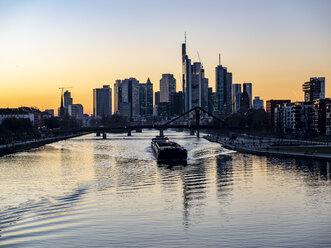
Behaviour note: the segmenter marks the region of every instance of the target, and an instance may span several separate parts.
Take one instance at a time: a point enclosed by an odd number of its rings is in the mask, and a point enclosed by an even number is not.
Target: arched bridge
[[[230,129],[226,122],[212,114],[200,107],[194,107],[186,112],[163,124],[134,124],[126,126],[122,126],[112,127],[114,126],[106,127],[87,127],[81,128],[74,130],[62,131],[65,132],[74,132],[93,133],[97,133],[98,137],[102,132],[104,140],[106,137],[106,133],[119,130],[126,130],[129,136],[131,136],[131,131],[141,129],[156,129],[160,131],[160,135],[163,136],[164,130],[172,128],[177,129],[187,129],[191,130],[191,134],[194,134],[195,131],[198,138],[201,129],[216,129],[225,128]],[[209,116],[219,124],[217,125],[207,124],[200,124],[201,120],[201,112]],[[189,122],[188,124],[175,124],[179,119],[188,115],[192,115],[191,121],[194,120],[193,124]]]

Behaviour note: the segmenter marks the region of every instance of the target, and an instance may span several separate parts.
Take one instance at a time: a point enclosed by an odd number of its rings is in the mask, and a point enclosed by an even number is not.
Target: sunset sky
[[[92,89],[107,84],[113,85],[116,79],[135,77],[144,84],[149,76],[157,91],[159,88],[159,82],[162,73],[173,73],[177,81],[177,90],[181,90],[181,44],[184,40],[184,32],[187,31],[187,48],[189,57],[198,62],[198,50],[211,86],[215,88],[215,68],[218,63],[218,53],[222,54],[222,65],[227,67],[233,74],[233,83],[253,82],[253,96],[259,96],[263,99],[282,99],[303,100],[302,83],[309,80],[311,76],[326,76],[326,96],[331,97],[331,15],[331,0],[286,0],[282,1],[260,0],[237,0],[233,1],[207,0],[175,0],[159,1],[153,0],[81,1],[30,1],[0,0],[0,107],[36,106],[42,110],[51,108],[58,109],[60,102],[60,86],[70,86],[74,102],[83,104],[86,113],[92,113]]]

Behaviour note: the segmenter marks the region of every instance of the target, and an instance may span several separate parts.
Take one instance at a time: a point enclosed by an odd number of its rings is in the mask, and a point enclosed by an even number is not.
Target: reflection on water
[[[330,234],[331,226],[330,212],[331,208],[330,163],[325,161],[302,160],[260,157],[240,154],[226,150],[217,144],[182,133],[168,132],[169,137],[185,147],[188,151],[188,165],[157,165],[150,146],[150,140],[158,132],[149,131],[141,133],[133,133],[132,138],[121,134],[110,134],[106,141],[92,134],[52,144],[31,151],[0,157],[0,245],[4,247],[8,246],[29,247],[75,247],[79,246],[104,247],[217,247],[221,244],[228,247],[327,247],[331,242]]]

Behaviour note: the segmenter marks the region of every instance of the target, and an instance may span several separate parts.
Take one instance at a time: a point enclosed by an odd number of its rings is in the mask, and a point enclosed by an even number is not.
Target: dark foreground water
[[[323,162],[261,157],[236,153],[226,150],[218,144],[195,138],[185,133],[167,132],[168,136],[187,148],[189,152],[188,165],[169,168],[157,165],[150,147],[150,139],[158,133],[149,131],[127,137],[122,134],[108,135],[109,140],[103,140],[93,135],[84,136],[44,146],[38,149],[0,158],[0,247],[259,247],[331,247],[331,192],[330,163]]]

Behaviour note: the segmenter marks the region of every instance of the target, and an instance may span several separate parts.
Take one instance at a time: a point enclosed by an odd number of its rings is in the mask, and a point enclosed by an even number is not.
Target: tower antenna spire
[[[185,33],[185,45],[186,43],[186,31]]]
[[[219,52],[219,65],[221,65],[221,54]]]

